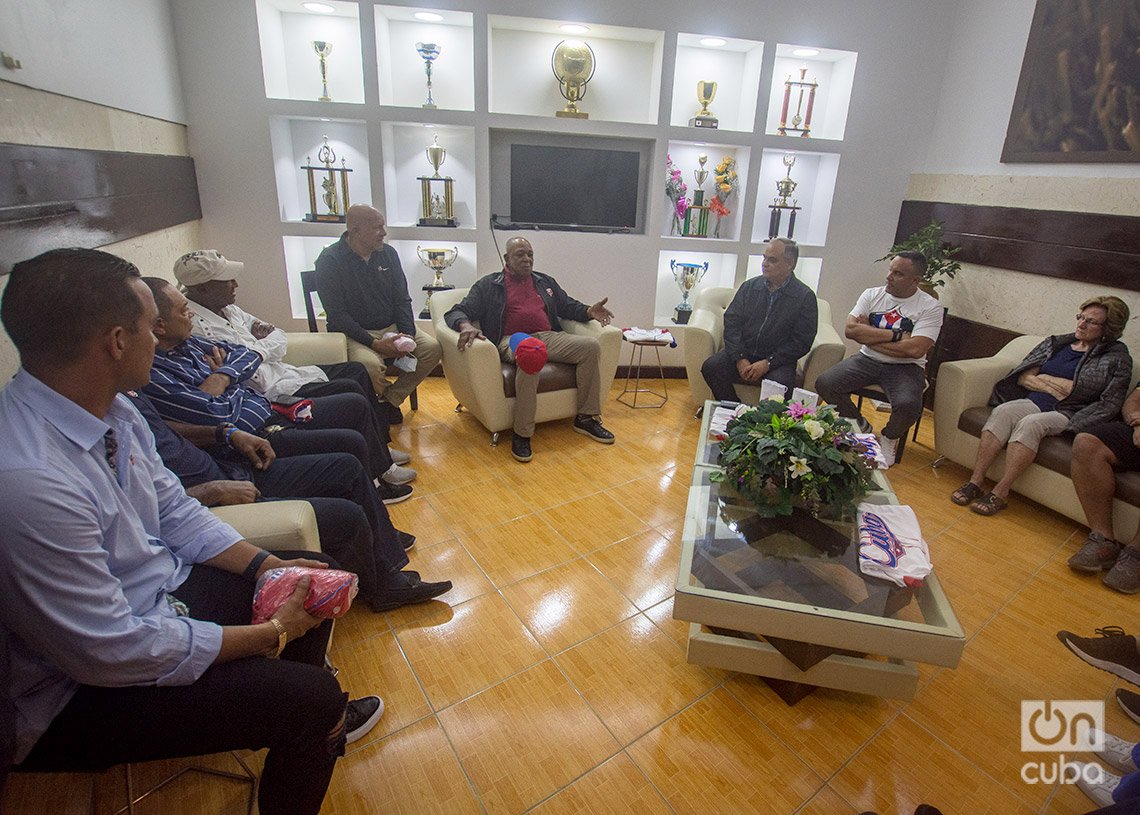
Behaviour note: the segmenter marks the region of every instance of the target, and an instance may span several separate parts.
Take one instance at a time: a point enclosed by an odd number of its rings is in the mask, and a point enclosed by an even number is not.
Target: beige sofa
[[[982,427],[991,410],[987,405],[994,385],[1014,368],[1043,337],[1023,336],[1013,340],[991,357],[942,363],[939,367],[934,409],[935,448],[940,455],[967,468],[973,467]],[[1071,437],[1062,435],[1044,439],[1035,462],[1012,486],[1016,492],[1082,524],[1087,523],[1070,479]],[[1117,488],[1114,503],[1114,526],[1117,536],[1131,538],[1140,519],[1140,473],[1122,473],[1117,475]],[[995,462],[987,476],[994,478],[1004,467],[1004,452]]]
[[[466,295],[468,289],[434,292],[429,303],[436,338],[442,346],[444,372],[450,388],[458,403],[456,410],[465,408],[490,432],[492,446],[497,444],[499,433],[513,426],[515,367],[501,362],[497,348],[491,342],[477,342],[463,352],[458,351],[458,333],[446,326],[444,315]],[[573,417],[577,412],[577,395],[573,365],[548,362],[540,372],[535,423]],[[622,340],[620,330],[613,326],[603,327],[596,321],[585,323],[561,320],[562,329],[569,333],[596,337],[601,345],[601,394],[605,400],[616,373]]]
[[[702,363],[723,347],[723,316],[737,290],[729,287],[712,287],[699,291],[694,302],[694,309],[683,335],[683,353],[686,371],[692,397],[696,404],[703,405],[712,395],[701,373]],[[829,302],[819,299],[818,304],[818,324],[816,337],[810,351],[797,362],[797,380],[803,388],[813,390],[818,375],[843,359],[846,349],[842,339],[834,327]],[[735,389],[743,402],[754,404],[759,400],[760,387],[738,384]]]

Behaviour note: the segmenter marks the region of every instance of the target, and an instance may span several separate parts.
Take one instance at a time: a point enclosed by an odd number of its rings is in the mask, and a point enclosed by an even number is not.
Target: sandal
[[[967,482],[953,492],[950,498],[953,503],[960,506],[967,506],[983,495],[983,489],[972,482]]]
[[[972,512],[985,516],[991,516],[1006,508],[1008,504],[1007,501],[1001,498],[992,492],[989,492],[969,505]]]

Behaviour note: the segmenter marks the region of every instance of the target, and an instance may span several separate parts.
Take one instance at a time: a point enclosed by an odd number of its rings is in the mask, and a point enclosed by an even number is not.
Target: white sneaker
[[[1068,763],[1078,771],[1077,785],[1094,803],[1101,807],[1108,806],[1114,803],[1112,794],[1116,787],[1121,781],[1120,777],[1108,772],[1097,764],[1090,762],[1073,761]],[[1094,768],[1086,771],[1086,767]],[[1087,775],[1091,780],[1086,779]]]
[[[416,471],[411,468],[401,466],[394,463],[382,476],[383,480],[390,484],[397,485],[401,485],[409,483],[415,479],[417,475]]]
[[[406,452],[390,446],[388,448],[390,456],[394,463],[398,465],[407,465],[411,460],[410,454]]]
[[[880,433],[877,437],[881,451],[886,463],[882,469],[886,469],[894,465],[896,461],[896,456],[899,440],[886,437]]]
[[[1115,769],[1125,773],[1135,772],[1138,768],[1133,759],[1133,751],[1135,743],[1125,741],[1110,733],[1103,732],[1104,745],[1102,750],[1095,751],[1095,755]],[[1094,729],[1089,731],[1090,739],[1094,739],[1097,731]]]

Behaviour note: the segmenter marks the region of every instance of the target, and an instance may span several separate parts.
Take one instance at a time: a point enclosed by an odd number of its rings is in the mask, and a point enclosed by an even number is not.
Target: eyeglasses
[[[1079,314],[1074,317],[1079,325],[1082,323],[1092,327],[1099,327],[1105,325],[1105,321],[1097,320]]]

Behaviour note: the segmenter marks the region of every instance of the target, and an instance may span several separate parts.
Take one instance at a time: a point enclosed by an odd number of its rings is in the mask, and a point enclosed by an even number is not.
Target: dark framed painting
[[[1140,0],[1038,0],[1031,28],[1001,157],[1004,163],[1026,162],[1085,163],[1140,162]]]

